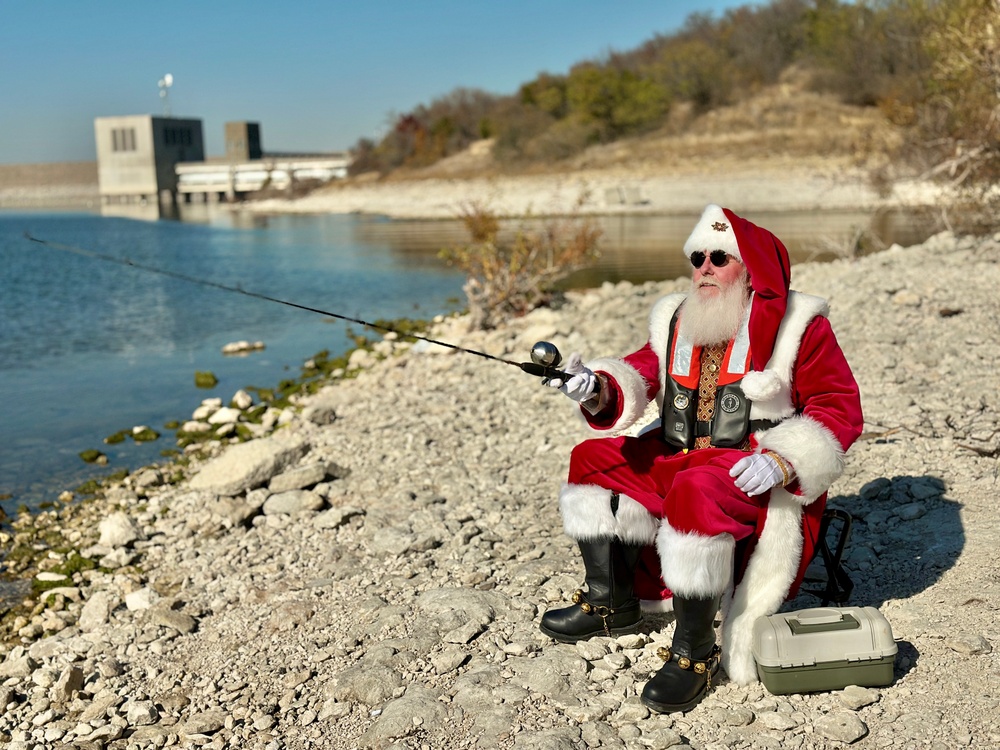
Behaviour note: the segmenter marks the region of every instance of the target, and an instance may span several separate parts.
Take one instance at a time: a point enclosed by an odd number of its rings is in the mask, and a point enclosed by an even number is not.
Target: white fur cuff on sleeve
[[[845,460],[844,450],[832,432],[818,421],[803,414],[789,418],[762,434],[759,445],[760,449],[773,451],[792,463],[801,489],[801,495],[794,496],[803,505],[807,505],[823,494],[843,472]]]
[[[594,432],[605,434],[609,431],[622,431],[632,426],[638,418],[644,414],[648,401],[647,394],[647,384],[637,370],[623,360],[616,358],[599,358],[587,363],[586,366],[593,371],[606,373],[618,384],[622,395],[622,411],[620,416],[613,425],[606,429],[589,428]]]

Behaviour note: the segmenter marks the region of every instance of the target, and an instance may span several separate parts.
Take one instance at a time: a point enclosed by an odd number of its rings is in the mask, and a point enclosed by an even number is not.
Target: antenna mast
[[[172,74],[168,73],[158,82],[159,90],[159,97],[163,100],[164,116],[169,117],[171,116],[171,112],[169,100],[169,89],[173,83],[173,78]]]

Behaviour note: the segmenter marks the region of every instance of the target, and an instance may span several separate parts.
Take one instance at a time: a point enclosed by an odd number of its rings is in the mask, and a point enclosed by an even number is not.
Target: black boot
[[[720,603],[720,596],[701,599],[691,599],[674,595],[673,600],[676,625],[671,648],[659,650],[659,654],[666,662],[644,687],[641,697],[642,703],[658,713],[685,712],[697,705],[710,690],[712,676],[718,671],[720,662],[720,651],[715,641],[714,618]]]
[[[614,539],[602,539],[590,541],[580,541],[579,545],[585,567],[587,592],[577,591],[573,595],[574,606],[548,611],[543,615],[540,628],[544,634],[561,642],[574,642],[601,635],[610,637],[636,632],[641,616],[639,600],[633,595],[633,576],[642,548],[636,545],[626,545]]]

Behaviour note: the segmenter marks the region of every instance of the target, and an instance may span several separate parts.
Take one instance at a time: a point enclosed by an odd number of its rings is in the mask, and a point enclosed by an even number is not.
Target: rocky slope
[[[193,453],[188,479],[165,486],[161,471],[139,472],[74,514],[50,512],[17,525],[48,557],[48,598],[21,621],[0,665],[0,740],[8,747],[489,748],[787,748],[984,747],[1000,745],[1000,666],[994,645],[1000,642],[1000,527],[995,503],[999,468],[1000,237],[976,239],[938,235],[919,247],[896,248],[852,262],[795,266],[792,287],[830,299],[832,323],[859,379],[866,411],[866,434],[850,451],[848,472],[833,486],[831,503],[855,518],[846,564],[856,584],[851,604],[877,606],[891,622],[898,647],[892,686],[786,696],[721,682],[701,705],[687,715],[653,716],[638,702],[638,690],[660,663],[655,649],[672,635],[671,616],[651,617],[638,635],[557,646],[536,629],[541,612],[564,601],[582,580],[578,556],[561,529],[555,500],[572,445],[584,436],[569,402],[516,369],[433,345],[380,344],[385,359],[358,353],[359,377],[339,380],[266,424],[277,428],[254,441]],[[679,280],[572,293],[560,308],[539,310],[495,333],[468,333],[460,319],[441,322],[434,337],[521,361],[537,339],[589,356],[630,352],[645,340],[645,316],[656,297],[686,286]],[[74,551],[101,566],[57,578]],[[816,600],[802,594],[789,608],[813,606]]]

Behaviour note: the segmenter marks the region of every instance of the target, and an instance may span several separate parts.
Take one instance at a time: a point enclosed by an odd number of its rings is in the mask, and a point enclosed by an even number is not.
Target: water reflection
[[[237,211],[209,204],[180,205],[180,219],[185,223],[254,231],[303,229],[303,224],[310,226],[315,243],[335,244],[347,241],[380,253],[387,250],[399,259],[422,257],[424,263],[427,255],[468,241],[468,234],[459,219],[393,219],[382,216],[343,216],[333,215],[305,217],[283,214],[272,215]],[[817,260],[826,261],[840,257],[863,235],[865,253],[896,243],[906,246],[919,243],[941,228],[937,215],[926,209],[795,211],[763,211],[746,213],[746,218],[774,232],[786,245],[793,263]],[[569,276],[561,285],[565,288],[594,287],[606,282],[630,281],[636,283],[676,278],[689,272],[688,264],[680,250],[701,212],[693,212],[664,215],[623,215],[590,217],[603,229],[600,258],[593,266]],[[538,229],[548,220],[508,220],[502,230],[509,234],[519,228]],[[113,208],[132,218],[155,218],[148,207],[118,206]]]
[[[762,211],[746,213],[746,218],[772,231],[785,243],[793,263],[840,258],[859,236],[865,236],[863,252],[870,252],[897,243],[905,246],[919,243],[943,227],[932,209],[895,209],[884,210]],[[676,278],[689,272],[688,264],[680,250],[701,212],[697,211],[662,215],[620,215],[591,217],[603,230],[600,258],[593,266],[570,276],[561,286],[578,288],[597,286],[605,282],[629,281],[636,283]],[[459,219],[393,219],[383,216],[350,216],[329,215],[308,217],[316,242],[334,244],[346,241],[381,251],[386,249],[400,257],[425,256],[468,241],[468,234]],[[233,211],[230,207],[208,204],[182,204],[177,218],[187,223],[254,231],[292,229],[301,234],[304,216]],[[117,206],[104,208],[130,218],[155,219],[155,206]],[[521,227],[538,230],[547,219],[505,221],[503,231],[509,234]]]
[[[745,218],[769,229],[785,243],[793,263],[815,260],[825,261],[839,257],[859,233],[866,233],[870,239],[868,245],[872,249],[897,243],[905,246],[919,243],[941,228],[930,211],[894,209],[889,211],[760,212],[748,213]],[[689,273],[689,265],[680,250],[701,213],[693,212],[689,214],[593,217],[603,231],[601,257],[595,265],[570,277],[565,286],[586,287],[626,280],[635,283],[676,278]],[[467,241],[468,235],[459,220],[390,220],[383,217],[359,218],[354,224],[354,239],[360,244],[376,244],[388,246],[397,253],[431,252]],[[520,226],[537,229],[545,221],[540,219],[527,222],[508,222],[505,229],[509,232]]]

